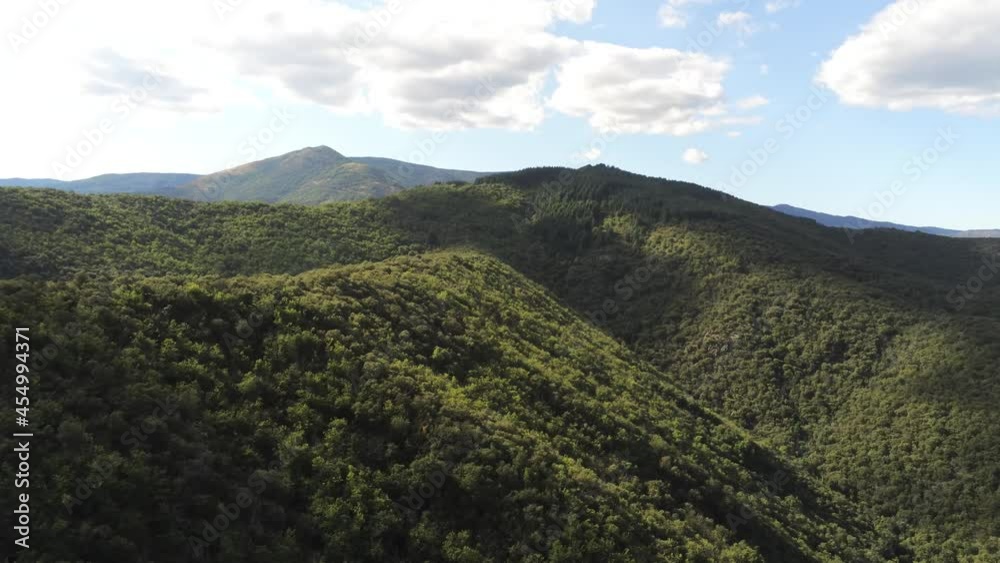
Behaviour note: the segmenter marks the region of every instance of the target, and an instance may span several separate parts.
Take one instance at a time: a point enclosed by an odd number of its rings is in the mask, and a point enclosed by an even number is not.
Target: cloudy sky
[[[103,0],[7,0],[0,5],[2,87],[0,97],[6,135],[0,136],[0,177],[82,178],[109,172],[163,171],[205,173],[308,146],[327,145],[349,156],[383,156],[453,168],[503,170],[539,165],[573,166],[601,162],[650,175],[694,181],[764,204],[788,203],[821,211],[909,223],[959,228],[1000,228],[995,143],[1000,107],[1000,1],[966,0],[513,0],[392,0],[370,2],[321,0]]]

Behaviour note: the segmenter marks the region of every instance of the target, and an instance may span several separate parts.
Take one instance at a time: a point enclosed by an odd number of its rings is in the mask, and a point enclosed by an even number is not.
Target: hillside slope
[[[256,201],[270,203],[292,203],[309,205],[383,197],[417,185],[448,181],[471,181],[482,175],[477,173],[439,169],[380,158],[348,158],[328,147],[322,146],[307,148],[280,156],[242,165],[232,169],[201,177],[175,190],[165,190],[161,195],[203,201]]]
[[[686,398],[624,348],[554,301],[545,290],[494,259],[470,253],[448,253],[315,271],[296,277],[123,279],[118,282],[0,282],[0,323],[8,334],[12,323],[31,326],[33,347],[54,352],[36,357],[33,371],[46,379],[31,395],[41,440],[32,469],[45,477],[46,487],[33,490],[33,511],[43,516],[32,537],[51,560],[142,561],[304,561],[632,561],[878,561],[895,548],[838,497]],[[0,447],[13,447],[5,432]]]
[[[0,242],[0,276],[32,275],[65,280],[82,273],[124,274],[300,272],[325,265],[378,260],[415,251],[471,247],[500,258],[660,369],[672,382],[845,495],[876,522],[881,534],[900,537],[917,561],[993,561],[1000,556],[1000,425],[992,410],[999,401],[1000,284],[985,275],[1000,256],[1000,242],[965,240],[885,230],[862,231],[854,237],[690,184],[647,178],[600,166],[579,170],[537,169],[485,179],[476,185],[422,187],[380,200],[309,208],[252,204],[213,205],[126,196],[90,198],[35,190],[0,190],[0,218],[13,235]]]

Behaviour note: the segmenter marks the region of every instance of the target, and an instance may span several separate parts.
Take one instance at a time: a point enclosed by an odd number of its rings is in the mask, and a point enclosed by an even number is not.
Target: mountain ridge
[[[841,216],[818,212],[785,204],[778,204],[770,208],[791,216],[810,219],[824,226],[854,230],[877,229],[882,228],[960,238],[1000,238],[1000,229],[959,230],[934,227],[919,227],[890,222],[870,220],[854,216]]]
[[[105,174],[91,178],[69,181],[43,178],[33,179],[18,178],[0,179],[0,186],[51,188],[89,194],[110,193],[131,193],[207,201],[259,201],[267,203],[294,203],[311,205],[386,196],[405,189],[442,182],[472,182],[488,173],[437,168],[381,157],[348,157],[325,145],[318,145],[247,163],[207,175],[158,173]]]
[[[443,182],[473,182],[485,177],[503,177],[506,172],[480,172],[439,168],[382,157],[349,157],[325,145],[316,145],[244,164],[206,175],[163,173],[106,174],[81,180],[67,181],[45,178],[30,179],[20,178],[0,179],[0,186],[53,188],[88,194],[111,193],[129,193],[155,195],[201,201],[258,201],[266,203],[289,203],[316,205],[332,202],[384,197],[406,189]],[[812,220],[823,226],[857,231],[871,229],[890,229],[959,238],[1000,238],[1000,229],[957,230],[928,226],[914,226],[850,216],[839,216],[784,204],[769,207],[783,214]]]
[[[12,178],[6,179],[0,179],[0,186],[17,187],[32,187],[61,189],[85,194],[112,193],[156,194],[164,190],[176,187],[195,179],[199,175],[180,173],[144,173],[119,173],[105,174],[85,179],[69,181],[43,178],[39,179]]]

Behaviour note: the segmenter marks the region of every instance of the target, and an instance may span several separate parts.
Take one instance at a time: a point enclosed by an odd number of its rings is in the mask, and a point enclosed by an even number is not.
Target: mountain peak
[[[306,155],[329,156],[335,157],[341,159],[346,159],[347,157],[328,146],[324,145],[319,145],[317,146],[307,147],[288,153],[283,156],[290,156],[298,154]]]

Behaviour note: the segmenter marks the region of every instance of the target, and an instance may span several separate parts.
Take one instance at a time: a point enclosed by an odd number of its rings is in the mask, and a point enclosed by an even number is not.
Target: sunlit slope
[[[33,346],[55,351],[36,362],[33,416],[40,426],[36,466],[46,485],[33,490],[33,510],[40,515],[33,538],[51,557],[107,561],[157,560],[268,561],[336,560],[379,561],[878,561],[895,549],[846,503],[719,418],[690,402],[658,373],[509,267],[481,254],[446,252],[301,274],[227,279],[179,277],[134,280],[0,283],[0,318],[9,333],[11,323],[32,327]],[[91,474],[99,477],[93,488],[78,488]]]

